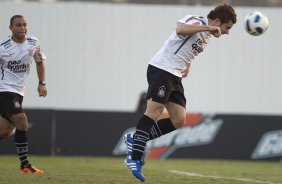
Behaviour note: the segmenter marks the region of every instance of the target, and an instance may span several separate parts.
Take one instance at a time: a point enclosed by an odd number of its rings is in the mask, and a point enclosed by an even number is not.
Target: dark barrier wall
[[[65,155],[86,155],[107,156],[112,155],[112,151],[118,140],[125,129],[129,127],[133,126],[140,116],[140,114],[131,113],[111,112],[83,112],[57,111],[56,114],[56,154]]]
[[[281,160],[282,152],[282,116],[261,116],[239,115],[217,115],[212,119],[217,120],[222,120],[223,123],[216,136],[214,140],[210,143],[205,145],[189,147],[183,147],[178,149],[169,156],[174,157],[204,158],[233,159],[260,159]],[[261,140],[262,145],[258,145]],[[258,149],[255,151],[256,147]]]
[[[205,114],[187,114],[187,121],[184,127],[160,138],[148,142],[147,158],[159,158],[164,159],[169,158],[205,158],[228,159],[267,160],[273,160],[280,161],[282,156],[282,116],[237,115]],[[134,127],[142,114],[138,113],[114,112],[89,112],[81,111],[37,110],[28,109],[27,112],[31,126],[28,134],[31,154],[48,155],[66,155],[95,156],[116,156],[125,155],[126,147],[122,140],[122,136],[126,132],[134,131]],[[15,150],[13,141],[13,137],[0,141],[0,154],[15,154]]]
[[[52,137],[53,137],[55,133],[56,132],[52,131],[52,126],[55,126],[52,122],[54,110],[25,110],[26,113],[29,120],[28,143],[29,141],[30,148],[30,152],[34,154],[46,155],[50,155],[52,150]],[[13,131],[13,135],[7,139],[1,140],[0,143],[0,154],[7,154],[16,153],[14,145],[14,133]]]
[[[51,155],[78,155],[89,156],[93,155],[98,156],[107,156],[112,155],[112,151],[116,144],[116,142],[127,127],[134,126],[141,114],[135,113],[109,112],[96,112],[74,111],[35,110],[25,110],[28,116],[30,125],[28,133],[28,140],[30,147],[30,154]],[[14,135],[7,139],[1,140],[0,143],[0,154],[15,154],[14,139]]]

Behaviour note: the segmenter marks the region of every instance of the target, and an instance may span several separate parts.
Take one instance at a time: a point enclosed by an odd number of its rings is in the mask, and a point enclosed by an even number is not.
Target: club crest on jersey
[[[14,102],[14,107],[16,108],[20,108],[21,106],[20,102],[16,100]]]
[[[165,86],[160,86],[162,87],[159,87],[157,95],[160,97],[164,97],[165,95],[166,90]]]

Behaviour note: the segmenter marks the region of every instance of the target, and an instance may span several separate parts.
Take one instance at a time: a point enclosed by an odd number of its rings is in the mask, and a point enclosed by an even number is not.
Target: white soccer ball
[[[268,18],[262,13],[258,11],[253,11],[255,12],[251,12],[246,15],[244,22],[245,29],[247,33],[254,36],[258,36],[262,34],[267,30],[269,23]]]

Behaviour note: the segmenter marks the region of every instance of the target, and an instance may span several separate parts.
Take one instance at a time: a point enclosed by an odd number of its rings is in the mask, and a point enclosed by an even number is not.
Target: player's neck
[[[12,36],[12,40],[17,43],[21,43],[25,42],[26,38],[27,37],[19,38],[18,38],[14,36]]]

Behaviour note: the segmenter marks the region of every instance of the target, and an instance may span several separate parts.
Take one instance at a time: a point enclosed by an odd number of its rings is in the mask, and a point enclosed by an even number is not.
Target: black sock
[[[27,159],[28,153],[28,145],[26,131],[24,131],[16,129],[15,136],[15,142],[16,150],[18,154],[21,164],[21,169],[30,165]]]
[[[147,116],[145,115],[144,114],[137,125],[136,130],[136,131],[133,138],[134,139],[134,143],[132,151],[132,159],[135,160],[141,160],[143,154],[146,146],[147,141],[149,141],[150,137],[149,138],[150,130],[150,129],[153,125],[155,121]]]
[[[162,136],[163,135],[164,135],[173,131],[177,129],[173,126],[171,119],[170,121],[170,118],[165,118],[167,119],[162,119],[154,123],[150,130],[149,137],[150,135],[150,140],[152,140]]]

